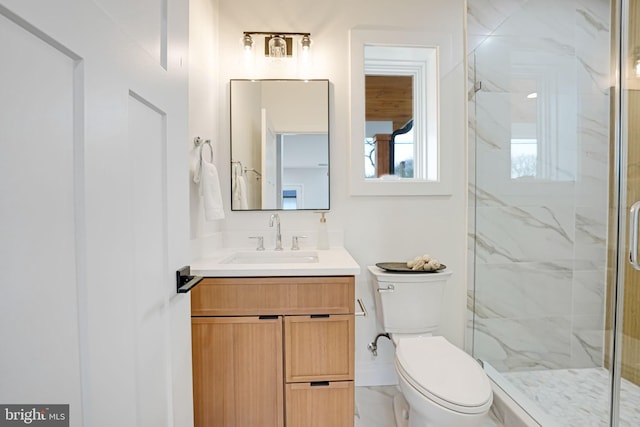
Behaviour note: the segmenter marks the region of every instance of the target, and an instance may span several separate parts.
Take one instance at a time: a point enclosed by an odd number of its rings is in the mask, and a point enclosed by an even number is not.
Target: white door
[[[188,262],[187,127],[187,43],[188,9],[187,0],[0,0],[0,263],[2,294],[0,298],[0,404],[70,404],[70,426],[192,426],[192,407],[189,296],[175,294],[175,270]]]
[[[276,209],[281,208],[280,197],[278,186],[278,160],[277,139],[276,134],[270,121],[268,115],[267,111],[264,107],[261,112],[261,146],[262,192],[262,209]]]

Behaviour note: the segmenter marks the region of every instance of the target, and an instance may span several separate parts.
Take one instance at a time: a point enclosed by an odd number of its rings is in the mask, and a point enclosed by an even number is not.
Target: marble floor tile
[[[393,399],[395,395],[401,394],[397,386],[377,386],[373,387],[355,387],[355,427],[397,427],[395,421],[393,411]],[[485,418],[479,427],[504,427],[491,411]]]
[[[562,427],[609,426],[610,402],[610,385],[609,372],[603,368],[586,368],[584,369],[560,369],[512,372],[502,374],[510,383],[517,387],[543,411],[553,418]],[[640,387],[633,384],[623,379],[621,386],[620,421],[618,425],[622,427],[640,426]]]

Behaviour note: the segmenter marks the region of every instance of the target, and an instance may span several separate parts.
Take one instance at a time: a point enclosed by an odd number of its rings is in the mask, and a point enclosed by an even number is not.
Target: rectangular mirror
[[[329,80],[246,80],[234,79],[230,81],[231,135],[231,210],[329,210]]]

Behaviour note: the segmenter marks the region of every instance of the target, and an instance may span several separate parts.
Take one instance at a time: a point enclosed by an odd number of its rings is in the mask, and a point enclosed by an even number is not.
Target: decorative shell
[[[434,271],[439,269],[443,266],[437,259],[433,258],[430,255],[426,254],[424,255],[416,257],[412,260],[407,261],[407,267],[415,271]]]

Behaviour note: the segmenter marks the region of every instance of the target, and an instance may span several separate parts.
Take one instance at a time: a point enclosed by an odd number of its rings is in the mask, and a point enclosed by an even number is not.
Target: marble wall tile
[[[579,179],[576,184],[576,203],[580,206],[605,206],[604,201],[608,200],[609,183],[609,100],[607,96],[600,94],[582,94],[581,98],[579,123],[580,127],[580,168]]]
[[[588,76],[590,81],[595,84],[594,90],[607,95],[610,84],[610,62],[602,58],[609,58],[610,40],[610,0],[576,0],[576,51],[580,66],[584,74]]]
[[[605,337],[603,316],[596,313],[595,315],[573,316],[571,320],[572,324],[571,351],[571,368],[602,367],[604,362],[604,341]]]
[[[568,260],[573,258],[574,226],[573,208],[560,206],[541,206],[532,207],[477,208],[476,230],[478,242],[482,241],[483,245],[476,244],[476,257],[483,262],[499,262],[510,261],[515,262]]]
[[[468,2],[467,13],[468,30],[469,34],[476,36],[485,36],[490,34],[497,28],[510,16],[522,6],[528,0],[475,0]]]
[[[473,347],[475,356],[485,359],[500,371],[597,366],[603,355],[604,263],[606,250],[609,147],[609,0],[578,0],[571,2],[552,0],[508,1],[468,0],[469,45],[472,50],[474,79],[469,79],[469,88],[477,81],[482,81],[482,90],[470,98],[469,143],[473,161],[469,186],[469,259],[468,328],[473,335],[466,345]],[[538,111],[533,119],[544,125],[538,136],[543,148],[538,161],[546,167],[545,175],[533,179],[511,180],[511,142],[513,127],[531,120],[531,111],[522,98],[531,87],[528,78],[536,80],[539,94],[536,104]]]
[[[605,278],[606,280],[606,270],[603,268],[599,270],[590,270],[574,271],[573,276],[573,286],[572,296],[573,300],[571,314],[574,316],[585,315],[594,316],[600,319],[600,323],[595,326],[599,329],[604,329],[604,315],[605,313],[604,306],[606,287]]]
[[[510,148],[511,131],[510,112],[510,95],[501,93],[490,93],[483,90],[476,94],[475,127],[476,138],[475,145],[477,150],[504,150],[508,152]],[[476,166],[479,172],[487,168],[488,164],[484,163],[478,158]]]
[[[476,309],[483,313],[485,318],[511,318],[509,319],[570,315],[572,308],[572,262],[560,262],[513,263],[499,264],[481,264],[477,266],[476,280],[477,284],[475,293],[476,301]]]
[[[606,265],[607,237],[607,207],[602,203],[599,207],[589,206],[579,206],[575,208],[575,248],[574,255],[576,260],[583,260],[588,261],[592,268],[604,269]]]
[[[562,44],[568,44],[573,45],[575,28],[574,24],[575,20],[575,4],[571,1],[543,0],[535,0],[527,2],[504,21],[493,33],[494,35],[507,36],[527,36],[553,39]]]
[[[555,317],[519,319],[482,319],[476,318],[476,332],[474,340],[474,356],[487,361],[500,372],[509,371],[540,369],[555,369],[569,367],[571,363],[571,324],[569,318],[564,317]]]

